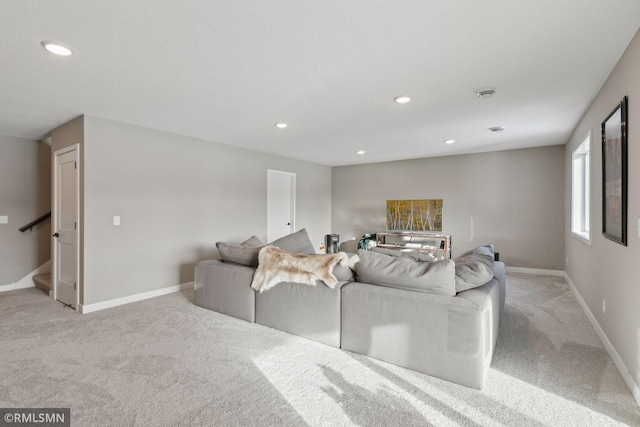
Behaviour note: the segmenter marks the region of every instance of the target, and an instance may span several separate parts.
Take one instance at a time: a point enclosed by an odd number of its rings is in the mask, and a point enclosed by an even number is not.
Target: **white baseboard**
[[[80,304],[78,311],[83,314],[86,314],[126,304],[151,298],[185,290],[193,289],[194,285],[194,281],[168,287],[156,290],[110,300],[86,305]]]
[[[565,277],[565,272],[561,270],[554,270],[536,269],[532,268],[512,267],[506,266],[505,268],[507,272],[517,273],[532,274],[546,275],[550,276]]]
[[[569,286],[582,308],[590,322],[604,346],[633,395],[638,405],[640,405],[640,387],[636,383],[619,355],[611,343],[584,300],[571,280],[565,272],[564,277]]]
[[[30,273],[18,281],[14,283],[0,286],[0,292],[3,292],[26,288],[35,287],[35,283],[33,281],[33,276],[40,274],[49,273],[51,272],[51,260],[49,260],[35,270]]]

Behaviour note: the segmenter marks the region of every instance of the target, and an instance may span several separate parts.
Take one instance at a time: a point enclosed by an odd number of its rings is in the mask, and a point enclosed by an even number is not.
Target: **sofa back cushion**
[[[359,282],[429,293],[451,296],[455,296],[455,265],[453,261],[448,259],[434,262],[418,262],[405,257],[395,257],[380,253],[362,250],[358,250],[359,261],[356,265],[356,273]]]
[[[391,256],[407,258],[414,260],[414,261],[429,262],[437,261],[438,260],[435,256],[428,253],[424,253],[415,251],[406,251],[395,249],[384,248],[378,247],[374,247],[369,251],[385,254]]]

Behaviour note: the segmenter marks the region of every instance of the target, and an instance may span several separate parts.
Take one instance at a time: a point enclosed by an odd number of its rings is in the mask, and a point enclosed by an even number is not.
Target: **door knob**
[[[58,238],[59,236],[59,235],[57,232],[52,235],[52,236]]]
[[[288,221],[287,225],[291,225],[290,221],[289,223]]]

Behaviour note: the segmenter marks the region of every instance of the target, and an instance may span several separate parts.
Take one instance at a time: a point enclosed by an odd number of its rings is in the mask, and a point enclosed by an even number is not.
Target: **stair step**
[[[36,287],[48,293],[51,289],[51,275],[50,273],[47,273],[43,274],[34,275],[33,280],[35,284]]]

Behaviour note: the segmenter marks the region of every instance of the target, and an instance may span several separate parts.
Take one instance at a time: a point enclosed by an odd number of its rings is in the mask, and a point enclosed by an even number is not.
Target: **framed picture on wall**
[[[627,133],[627,98],[626,95],[602,123],[602,147],[603,197],[602,203],[603,213],[603,234],[606,238],[626,246],[627,242]]]
[[[387,231],[407,231],[422,232],[424,231],[437,232],[442,232],[442,227],[443,199],[431,199],[429,200],[387,200]]]

